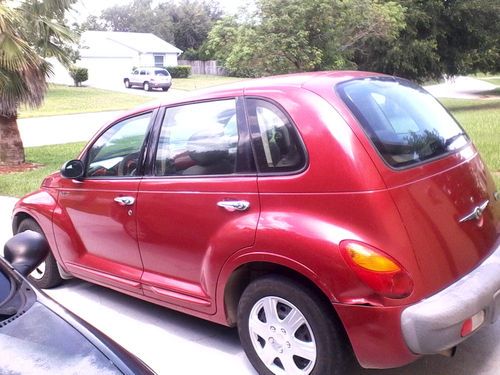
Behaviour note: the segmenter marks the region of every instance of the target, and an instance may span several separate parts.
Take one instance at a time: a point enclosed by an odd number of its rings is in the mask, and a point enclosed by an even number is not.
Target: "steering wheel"
[[[137,152],[128,155],[124,157],[120,163],[119,162],[117,173],[118,176],[134,176],[136,172],[138,165],[138,154]]]

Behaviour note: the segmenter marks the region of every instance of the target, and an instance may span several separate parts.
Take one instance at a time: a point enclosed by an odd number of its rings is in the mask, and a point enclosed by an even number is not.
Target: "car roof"
[[[284,89],[293,87],[298,88],[307,87],[308,90],[315,91],[320,90],[326,86],[333,87],[338,83],[357,78],[362,78],[380,76],[384,76],[379,73],[357,71],[320,71],[273,76],[254,79],[246,79],[233,83],[216,86],[191,92],[178,98],[160,100],[160,105],[169,105],[200,100],[207,100],[219,97],[241,95],[247,90],[280,88],[278,89]]]

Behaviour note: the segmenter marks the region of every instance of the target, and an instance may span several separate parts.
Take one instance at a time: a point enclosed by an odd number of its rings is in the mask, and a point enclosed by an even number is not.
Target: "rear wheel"
[[[130,83],[131,82],[127,79],[126,78],[124,82],[125,88],[129,88],[131,87]]]
[[[162,87],[162,90],[165,92],[169,90],[169,87]]]
[[[56,260],[51,251],[46,258],[29,276],[30,281],[39,288],[46,289],[52,288],[61,284],[63,280],[60,275]],[[17,233],[23,232],[27,230],[31,230],[44,235],[44,234],[39,225],[32,219],[24,219],[20,224],[18,228]]]
[[[151,91],[151,87],[149,83],[150,82],[144,82],[143,85],[143,89],[146,91]]]
[[[251,363],[261,375],[322,375],[345,374],[351,359],[343,333],[328,307],[316,296],[315,292],[287,278],[279,276],[267,276],[254,281],[245,289],[238,305],[238,329],[242,345]]]

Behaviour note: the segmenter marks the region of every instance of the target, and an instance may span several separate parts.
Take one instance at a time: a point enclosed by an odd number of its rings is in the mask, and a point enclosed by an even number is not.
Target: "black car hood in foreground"
[[[6,374],[87,374],[121,374],[109,359],[93,345],[82,335],[58,316],[41,304],[36,301],[27,312],[0,329],[0,351],[2,359],[0,363],[0,374]]]
[[[16,286],[15,296],[5,305],[0,308],[0,374],[16,375],[21,374],[51,375],[56,374],[97,374],[101,375],[114,374],[154,374],[154,372],[141,361],[105,335],[37,290],[16,272],[2,259],[0,259],[0,283],[15,282]],[[6,287],[0,289],[5,296]]]

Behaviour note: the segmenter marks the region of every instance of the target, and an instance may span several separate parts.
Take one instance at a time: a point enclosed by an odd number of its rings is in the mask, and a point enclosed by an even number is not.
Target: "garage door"
[[[128,57],[118,58],[85,57],[77,65],[88,68],[89,78],[85,85],[103,88],[111,88],[123,85],[123,78],[132,70],[133,64],[133,58]]]

